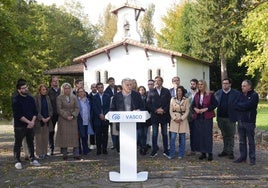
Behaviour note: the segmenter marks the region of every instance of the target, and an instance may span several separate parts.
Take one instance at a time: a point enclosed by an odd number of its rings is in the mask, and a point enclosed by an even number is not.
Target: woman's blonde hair
[[[208,88],[207,83],[205,80],[202,79],[198,81],[198,85],[200,81],[203,85],[206,93],[208,92]]]
[[[66,82],[62,84],[61,87],[61,95],[64,95],[64,88],[69,87],[71,91],[70,93],[70,97],[73,93],[72,94],[72,89],[71,84],[70,84]]]
[[[48,91],[48,87],[44,84],[40,84],[37,89],[37,95],[41,95],[41,90],[44,86]]]

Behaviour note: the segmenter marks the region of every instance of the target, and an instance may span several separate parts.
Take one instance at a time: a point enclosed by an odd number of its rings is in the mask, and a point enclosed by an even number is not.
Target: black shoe
[[[254,161],[250,161],[249,165],[253,166],[254,165],[257,163]]]
[[[232,162],[237,163],[241,163],[246,162],[246,159],[239,158],[234,161]]]
[[[151,145],[147,144],[146,146],[149,150],[151,147]]]
[[[228,158],[230,159],[234,159],[234,154],[232,153],[233,154],[229,154]]]
[[[108,153],[106,149],[104,149],[103,152],[103,154],[107,155]]]
[[[213,159],[213,155],[214,154],[210,153],[208,155],[208,161],[212,161]]]
[[[99,150],[97,150],[97,155],[101,155],[101,151]]]
[[[218,156],[219,157],[229,156],[228,155],[227,153],[223,151],[224,152],[219,153]]]
[[[77,160],[81,160],[81,157],[79,156],[75,156],[74,159]]]
[[[169,152],[168,151],[164,151],[163,154],[163,156],[167,157],[168,159],[169,157]]]
[[[150,156],[152,157],[156,157],[157,155],[157,151],[152,151]]]
[[[206,158],[206,154],[204,153],[202,153],[199,158],[201,160],[205,159]]]

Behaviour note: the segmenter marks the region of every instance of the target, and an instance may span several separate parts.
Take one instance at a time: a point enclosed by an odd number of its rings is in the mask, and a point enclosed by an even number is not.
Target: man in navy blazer
[[[96,118],[93,118],[93,123],[95,126],[96,139],[97,151],[97,155],[101,155],[101,151],[104,154],[108,154],[107,150],[108,136],[109,121],[105,119],[105,115],[109,112],[110,106],[110,97],[108,94],[104,93],[104,87],[103,83],[98,83],[96,84],[98,92],[98,93],[92,97],[92,106],[93,116]]]
[[[167,126],[170,121],[170,116],[169,111],[171,96],[169,89],[166,88],[162,86],[163,82],[163,78],[159,76],[155,77],[155,88],[148,93],[148,97],[147,99],[149,111],[151,112],[151,120],[153,128],[153,134],[152,139],[153,149],[151,155],[151,157],[155,157],[157,154],[158,148],[157,144],[158,136],[158,130],[159,124],[161,125],[161,129],[163,144],[164,150],[163,155],[167,157],[169,156],[168,145],[168,141]]]

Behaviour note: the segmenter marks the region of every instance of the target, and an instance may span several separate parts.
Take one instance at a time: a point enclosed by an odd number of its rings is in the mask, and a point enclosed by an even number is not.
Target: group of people
[[[18,170],[22,168],[20,153],[23,139],[25,138],[29,151],[30,164],[37,166],[41,165],[35,157],[35,152],[40,160],[54,154],[55,146],[59,147],[64,161],[68,159],[68,148],[72,146],[74,159],[80,160],[82,155],[87,155],[91,150],[96,148],[96,155],[107,155],[108,133],[110,128],[113,149],[120,153],[119,141],[120,130],[118,123],[110,123],[104,116],[110,111],[122,111],[145,110],[149,112],[152,117],[144,123],[137,123],[137,146],[141,155],[146,155],[151,147],[151,157],[156,157],[159,149],[158,141],[159,125],[161,129],[163,145],[163,155],[170,159],[175,158],[176,148],[176,137],[179,137],[178,159],[185,157],[186,135],[190,133],[190,150],[186,155],[192,155],[200,151],[199,159],[213,160],[213,119],[216,115],[214,111],[217,107],[217,121],[223,137],[223,151],[217,155],[234,159],[234,137],[236,130],[236,122],[238,122],[238,128],[240,157],[233,162],[239,163],[247,161],[247,141],[249,146],[249,164],[254,165],[256,161],[254,134],[258,101],[258,94],[254,91],[250,80],[243,80],[241,93],[231,87],[231,79],[227,78],[222,80],[222,88],[215,93],[208,91],[206,80],[191,79],[189,92],[180,83],[180,79],[177,75],[171,79],[174,87],[170,89],[163,87],[163,78],[158,76],[148,81],[148,92],[144,86],[138,86],[135,79],[126,78],[122,80],[121,85],[116,85],[113,77],[108,78],[108,85],[105,89],[102,82],[91,85],[91,92],[87,93],[84,88],[82,80],[76,80],[74,90],[70,83],[63,83],[59,89],[59,81],[57,76],[52,76],[49,89],[45,84],[40,84],[34,97],[28,92],[27,80],[19,79],[16,86],[17,90],[12,97],[12,105],[14,120],[14,129],[15,137],[14,150],[15,166]],[[57,131],[54,130],[57,123]],[[56,139],[54,144],[55,131]]]

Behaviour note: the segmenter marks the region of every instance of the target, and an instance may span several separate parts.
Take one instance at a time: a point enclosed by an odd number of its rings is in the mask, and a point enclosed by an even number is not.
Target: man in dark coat
[[[104,93],[104,87],[103,83],[97,83],[97,87],[98,93],[92,97],[92,107],[94,119],[93,118],[93,123],[95,127],[96,140],[97,150],[97,155],[101,155],[101,151],[104,154],[108,154],[107,150],[108,136],[109,121],[105,119],[105,115],[109,112],[110,106],[110,97],[108,94]]]
[[[247,158],[247,153],[249,153],[249,164],[251,165],[255,165],[256,161],[256,157],[255,138],[254,140],[255,135],[256,121],[257,112],[257,108],[259,100],[259,95],[255,92],[253,88],[252,83],[250,80],[244,80],[242,83],[241,87],[242,89],[242,93],[240,94],[236,109],[238,112],[238,125],[239,145],[240,157],[236,160],[233,162],[238,163],[245,162]],[[248,148],[249,152],[247,152],[247,142],[248,144]]]
[[[163,78],[159,76],[158,76],[156,77],[155,78],[155,88],[149,92],[147,100],[148,104],[148,108],[151,113],[151,120],[153,128],[153,134],[152,139],[153,145],[153,149],[151,153],[151,157],[155,157],[157,154],[158,148],[157,144],[158,136],[158,130],[159,124],[161,125],[161,129],[163,144],[164,150],[163,155],[167,157],[169,156],[168,145],[168,141],[167,126],[170,121],[170,117],[169,110],[171,95],[169,89],[166,88],[162,86],[163,82]]]
[[[140,110],[144,110],[143,102],[139,93],[133,90],[132,89],[132,79],[126,78],[122,80],[122,91],[119,92],[114,95],[112,101],[110,109],[112,111],[129,111]],[[117,139],[115,145],[117,151],[119,151],[119,143]]]
[[[49,130],[49,145],[50,151],[48,153],[49,155],[53,155],[54,153],[54,142],[55,128],[56,124],[58,121],[57,105],[56,102],[57,97],[60,95],[59,80],[57,76],[52,76],[50,82],[51,86],[48,91],[48,95],[50,99],[52,106],[53,111],[52,122],[53,125],[52,130]]]

